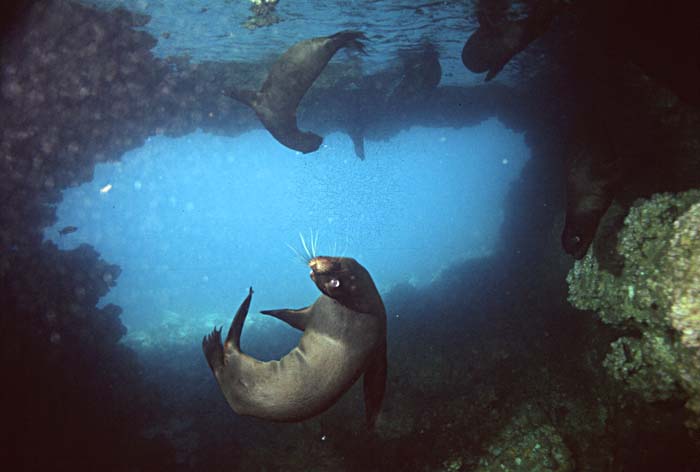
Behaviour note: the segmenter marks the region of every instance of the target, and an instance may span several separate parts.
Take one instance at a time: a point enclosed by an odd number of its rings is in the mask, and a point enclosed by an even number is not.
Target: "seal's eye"
[[[336,288],[340,286],[340,282],[339,280],[334,278],[335,279],[331,279],[329,283],[329,286],[333,288]]]
[[[580,236],[576,235],[575,237],[574,235],[574,242],[577,246],[578,245],[581,243],[582,239]]]

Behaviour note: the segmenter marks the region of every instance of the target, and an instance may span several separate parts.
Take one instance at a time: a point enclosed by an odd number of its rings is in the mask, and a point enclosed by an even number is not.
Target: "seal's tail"
[[[354,49],[363,54],[366,54],[365,45],[359,40],[368,40],[365,34],[359,31],[351,30],[345,30],[334,34],[331,37],[340,44],[339,48],[344,47]]]
[[[243,301],[234,317],[227,336],[224,346],[226,350],[232,349],[236,351],[240,352],[240,339],[242,330],[249,308],[252,297],[253,291],[252,287],[249,288],[249,293],[245,300]]]
[[[205,357],[213,373],[218,377],[218,372],[223,368],[225,363],[224,356],[224,349],[229,350],[234,350],[240,352],[240,338],[243,325],[248,312],[253,291],[251,286],[248,295],[239,308],[233,320],[227,336],[225,344],[222,347],[221,334],[222,328],[216,328],[208,335],[203,337],[202,347]]]

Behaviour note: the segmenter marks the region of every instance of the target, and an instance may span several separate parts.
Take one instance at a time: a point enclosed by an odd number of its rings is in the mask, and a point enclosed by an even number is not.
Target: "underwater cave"
[[[494,119],[469,129],[411,128],[383,142],[366,143],[367,161],[356,159],[350,139],[337,133],[326,137],[323,148],[312,156],[302,156],[277,144],[264,130],[229,138],[197,132],[177,138],[149,137],[143,147],[131,151],[117,163],[98,164],[92,182],[64,191],[57,222],[44,232],[61,250],[69,250],[86,243],[96,248],[103,257],[121,267],[118,283],[102,300],[101,304],[114,303],[124,309],[121,319],[130,331],[126,339],[147,336],[136,327],[150,327],[151,335],[188,343],[199,342],[200,334],[214,325],[226,324],[239,295],[253,283],[258,294],[254,307],[302,306],[314,297],[314,289],[304,276],[303,248],[299,235],[320,254],[351,254],[369,268],[382,293],[401,283],[424,286],[437,278],[442,270],[468,259],[486,256],[495,250],[506,192],[529,156],[522,137],[508,131]],[[183,323],[177,330],[164,329],[164,314]],[[77,227],[76,232],[60,234],[64,227]],[[248,327],[259,322],[251,317]]]
[[[13,3],[1,22],[0,65],[0,327],[5,415],[0,457],[15,470],[155,470],[504,471],[690,471],[700,469],[700,160],[699,33],[686,7],[671,5],[661,11],[645,3],[547,0],[408,2],[207,1],[181,4],[135,0],[26,0]]]

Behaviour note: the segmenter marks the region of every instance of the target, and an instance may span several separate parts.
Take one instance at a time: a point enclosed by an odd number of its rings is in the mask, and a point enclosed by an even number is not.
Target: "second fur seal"
[[[222,346],[220,330],[215,330],[203,339],[203,351],[211,369],[228,403],[236,413],[281,422],[292,422],[308,419],[328,409],[364,374],[364,392],[366,424],[369,429],[373,428],[380,410],[384,395],[387,371],[386,346],[386,312],[380,296],[368,271],[352,258],[318,256],[310,260],[311,277],[322,294],[310,307],[297,310],[285,309],[261,312],[273,316],[304,332],[298,345],[278,361],[261,362],[242,352],[240,346],[240,336],[253,293],[252,289],[234,317],[226,339]]]
[[[316,151],[321,145],[323,138],[312,132],[305,132],[298,129],[296,113],[300,101],[330,60],[339,49],[349,47],[364,53],[364,45],[359,41],[366,38],[364,34],[358,31],[347,30],[325,37],[320,37],[304,40],[295,44],[279,57],[272,66],[264,83],[259,91],[230,89],[226,94],[248,105],[254,110],[268,131],[282,144],[292,149],[305,153]]]

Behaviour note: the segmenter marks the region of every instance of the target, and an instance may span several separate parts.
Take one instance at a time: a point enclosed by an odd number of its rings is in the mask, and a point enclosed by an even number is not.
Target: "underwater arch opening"
[[[495,118],[469,128],[410,128],[385,141],[370,141],[366,143],[367,160],[356,159],[350,138],[338,132],[325,137],[321,150],[304,156],[279,145],[265,130],[256,130],[231,138],[199,132],[180,137],[153,136],[140,148],[126,153],[120,162],[97,165],[92,182],[64,191],[64,198],[57,210],[58,222],[44,234],[66,250],[85,242],[94,246],[106,260],[121,265],[122,271],[116,285],[100,303],[115,303],[123,308],[122,320],[129,330],[126,340],[141,348],[170,342],[195,343],[212,326],[226,324],[251,284],[256,291],[245,333],[252,340],[273,325],[278,330],[291,330],[280,322],[253,314],[261,309],[306,306],[317,297],[317,290],[307,277],[307,269],[289,246],[303,252],[298,235],[318,237],[318,253],[341,252],[360,261],[370,272],[382,293],[398,283],[427,284],[446,268],[469,258],[488,255],[498,242],[504,196],[530,155],[522,134],[514,133]],[[78,229],[63,236],[58,232],[69,225]]]

